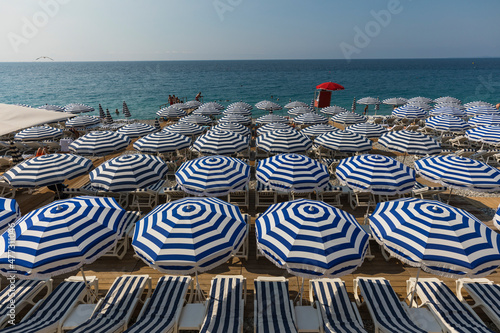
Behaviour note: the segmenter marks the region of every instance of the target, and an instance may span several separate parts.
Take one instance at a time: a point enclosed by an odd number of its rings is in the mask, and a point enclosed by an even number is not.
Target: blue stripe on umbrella
[[[435,139],[431,137],[418,132],[404,130],[400,131],[394,131],[385,133],[379,138],[378,143],[391,150],[403,153],[427,155],[438,154],[441,152],[441,146]]]
[[[72,179],[87,173],[93,166],[92,161],[83,157],[71,154],[49,154],[25,160],[4,173],[4,179],[14,187],[23,187],[30,188],[40,186],[45,186],[62,183],[67,179]]]
[[[48,126],[36,126],[20,131],[13,137],[17,140],[40,140],[57,138],[63,136],[63,130]]]
[[[8,229],[10,224],[14,222],[21,217],[21,214],[19,206],[16,201],[17,200],[0,197],[0,234],[2,234]]]
[[[241,190],[248,184],[250,173],[250,167],[245,163],[238,159],[224,156],[207,156],[184,162],[176,173],[176,179],[179,186],[187,193],[200,196],[223,196],[233,191]]]
[[[273,205],[255,221],[258,248],[269,260],[279,267],[286,269],[291,273],[302,277],[311,278],[320,276],[337,277],[351,273],[362,264],[368,245],[368,236],[352,215],[322,202],[302,199]]]
[[[130,142],[130,138],[115,132],[107,131],[93,131],[79,138],[70,144],[69,150],[80,155],[106,155],[126,148]]]
[[[210,131],[205,134],[200,136],[193,144],[193,149],[205,154],[222,155],[233,154],[249,148],[249,138],[233,132],[225,131]]]
[[[150,134],[144,137],[137,140],[133,145],[134,149],[142,152],[157,153],[155,152],[162,153],[171,152],[182,149],[188,148],[191,144],[192,141],[191,138],[177,133],[169,132],[159,132]]]
[[[79,197],[53,202],[22,217],[15,225],[13,237],[6,233],[0,236],[0,272],[5,275],[10,275],[12,270],[8,252],[12,237],[16,243],[15,274],[19,278],[43,279],[73,271],[85,264],[90,264],[112,247],[120,236],[120,231],[127,217],[126,213],[113,198],[87,197]]]
[[[238,208],[233,205],[216,198],[185,198],[163,205],[158,206],[136,224],[132,244],[136,252],[147,264],[163,273],[183,275],[207,271],[227,261],[238,249],[242,243],[246,233],[246,223]]]
[[[157,156],[138,154],[133,155],[122,155],[105,162],[100,165],[89,174],[91,184],[93,188],[115,192],[131,191],[150,186],[156,183],[166,175],[168,168],[164,161]]]
[[[336,167],[336,176],[343,185],[347,185],[351,188],[365,192],[370,192],[377,195],[392,195],[410,193],[415,183],[415,171],[409,167],[389,157],[380,155],[358,155],[341,160],[340,164]]]
[[[500,190],[500,170],[492,167],[482,162],[464,157],[450,155],[445,156],[434,156],[428,157],[415,161],[414,166],[419,175],[428,180],[439,183],[448,187],[460,189],[468,189],[478,191],[495,191]]]
[[[274,154],[283,153],[304,153],[312,147],[312,142],[308,137],[297,131],[293,130],[279,130],[267,132],[257,137],[256,144],[260,149]]]
[[[281,154],[260,161],[256,169],[256,174],[257,180],[270,187],[276,190],[291,192],[305,192],[322,191],[329,183],[329,173],[327,167],[323,164],[306,156],[297,154]]]
[[[498,234],[489,228],[471,214],[464,210],[447,205],[438,201],[434,201],[408,198],[379,203],[370,218],[370,228],[375,239],[391,253],[405,263],[417,267],[434,274],[455,278],[466,277],[482,277],[490,273],[500,265],[499,241]]]
[[[147,135],[148,134],[156,132],[157,130],[155,127],[147,124],[139,123],[134,123],[122,127],[118,129],[117,133],[124,135],[125,135],[131,138],[135,138]]]
[[[349,153],[362,152],[366,152],[370,151],[372,147],[372,143],[369,139],[362,135],[345,130],[339,130],[332,132],[326,133],[319,136],[314,140],[315,143],[329,149]]]

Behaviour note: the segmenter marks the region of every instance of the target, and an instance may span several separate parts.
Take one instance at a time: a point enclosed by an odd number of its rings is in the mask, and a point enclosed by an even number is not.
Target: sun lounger
[[[426,332],[415,325],[408,315],[406,304],[401,302],[389,282],[389,281],[383,278],[369,278],[359,277],[354,280],[354,294],[358,307],[362,305],[366,305],[373,320],[375,327],[375,332],[422,333]]]
[[[46,293],[43,299],[49,295],[52,290],[52,279],[47,280],[16,280],[14,289],[10,284],[0,292],[0,328],[4,328],[10,318],[9,314],[12,304],[14,304],[16,313],[20,313],[21,310],[28,305],[35,305],[34,298],[38,296],[45,288],[46,289]]]
[[[465,302],[463,295],[463,290],[464,288],[475,303],[470,307],[474,308],[478,307],[482,309],[485,314],[489,317],[496,326],[500,329],[500,310],[499,306],[500,302],[500,285],[494,283],[490,280],[486,278],[480,278],[474,279],[465,278],[456,280],[457,287],[456,293],[460,302]]]
[[[492,332],[485,325],[469,305],[460,301],[446,284],[437,278],[419,278],[416,290],[416,295],[426,307],[431,311],[435,318],[442,328],[444,332],[461,332],[465,333],[476,332]],[[407,292],[411,293],[415,287],[415,278],[412,278],[407,281]]]
[[[320,191],[316,192],[317,198],[317,200],[319,200],[329,204],[338,208],[342,207],[342,204],[340,198],[343,192],[343,188],[340,186],[334,186],[330,183],[328,183],[327,187],[322,191]]]
[[[239,207],[244,207],[248,209],[249,207],[249,193],[248,184],[243,190],[231,192],[228,195],[228,202],[235,205]]]
[[[463,149],[457,150],[454,154],[454,155],[462,157],[471,157],[476,154],[476,150],[471,148],[465,148],[467,149]]]
[[[271,189],[270,187],[263,184],[259,181],[257,181],[257,183],[255,191],[255,208],[264,207],[267,209],[270,205],[277,203],[277,192]]]
[[[10,184],[3,180],[0,180],[0,196],[6,198],[14,198],[16,194],[16,189],[10,185]]]
[[[70,331],[73,333],[95,333],[100,332],[104,333],[120,331],[127,329],[128,324],[135,309],[140,300],[146,286],[148,286],[148,293],[146,298],[149,298],[151,291],[151,278],[147,275],[123,275],[115,280],[105,297],[98,302],[92,315],[87,321]]]
[[[188,196],[188,194],[182,190],[182,189],[177,183],[175,186],[171,187],[165,187],[163,190],[163,194],[166,195],[166,201],[167,203],[173,201],[184,198],[184,197]]]
[[[86,284],[81,279],[77,280],[66,279],[56,287],[54,291],[48,295],[48,297],[38,302],[23,319],[20,323],[2,330],[2,332],[13,333],[40,333],[61,331],[62,324],[74,308],[81,303],[89,303],[91,300]],[[96,278],[93,283],[97,283]]]
[[[325,278],[321,279],[310,280],[310,301],[315,303],[316,308],[320,309],[323,323],[323,331],[328,333],[345,332],[366,332],[363,325],[360,315],[355,303],[350,302],[344,282],[339,279],[329,279]]]
[[[104,254],[103,256],[112,256],[117,257],[120,261],[124,257],[128,250],[130,241],[129,238],[132,232],[136,222],[140,219],[141,213],[137,211],[126,211],[126,218],[121,227],[122,229],[120,233],[121,237],[117,242],[114,247]]]
[[[254,290],[255,294],[254,305],[254,331],[258,333],[285,332],[290,333],[297,332],[294,309],[293,304],[289,297],[288,281],[284,277],[280,278],[268,278],[258,277],[254,282]]]
[[[188,289],[193,286],[191,277],[187,276],[162,276],[159,280],[151,298],[147,299],[135,324],[129,327],[125,332],[130,333],[164,333],[177,332],[177,328],[182,308],[185,302]]]
[[[470,143],[467,137],[463,136],[458,136],[448,141],[451,145],[453,147],[457,149],[471,148]]]
[[[217,275],[211,282],[210,296],[207,301],[207,312],[201,328],[199,332],[208,332],[212,333],[219,332],[223,333],[228,332],[243,332],[243,323],[244,305],[246,301],[246,280],[242,275],[234,276]]]
[[[436,200],[441,201],[440,194],[441,193],[447,190],[447,188],[445,187],[432,187],[426,186],[421,183],[417,182],[415,182],[415,184],[413,188],[411,193],[413,197],[419,197],[422,199],[430,198]]]

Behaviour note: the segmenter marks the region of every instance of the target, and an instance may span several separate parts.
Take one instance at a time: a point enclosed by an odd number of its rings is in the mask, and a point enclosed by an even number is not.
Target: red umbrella
[[[344,90],[344,88],[342,85],[332,82],[325,82],[321,84],[320,83],[317,87],[316,85],[316,89],[320,89],[333,91],[338,90]]]

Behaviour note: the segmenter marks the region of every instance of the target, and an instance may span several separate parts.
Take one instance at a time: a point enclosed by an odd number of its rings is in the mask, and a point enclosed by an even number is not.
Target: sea
[[[126,102],[133,117],[137,119],[154,119],[156,111],[168,102],[168,95],[175,95],[184,101],[193,100],[200,91],[204,102],[216,101],[225,106],[234,102],[243,101],[253,105],[262,100],[271,100],[283,106],[291,101],[312,102],[317,84],[330,81],[342,84],[346,90],[333,91],[331,103],[351,110],[354,99],[370,96],[382,99],[394,97],[410,97],[422,96],[434,99],[443,96],[450,96],[460,99],[463,103],[480,100],[496,104],[500,102],[500,58],[479,58],[475,59],[415,59],[365,60],[269,60],[227,61],[161,61],[127,62],[42,62],[0,63],[0,103],[25,104],[35,107],[47,104],[63,106],[70,103],[83,103],[98,109],[98,105],[113,112],[117,109],[122,117],[122,104]],[[392,107],[383,104],[377,114],[390,114]],[[253,116],[257,117],[268,112],[254,109]],[[362,112],[364,106],[358,105],[357,111]],[[374,112],[372,105],[367,114]],[[286,110],[274,112],[286,114]]]

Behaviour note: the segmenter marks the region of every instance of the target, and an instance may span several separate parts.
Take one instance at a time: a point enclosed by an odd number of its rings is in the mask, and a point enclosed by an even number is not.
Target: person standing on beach
[[[173,100],[171,95],[169,95],[168,100],[169,105],[172,105],[173,104]]]

